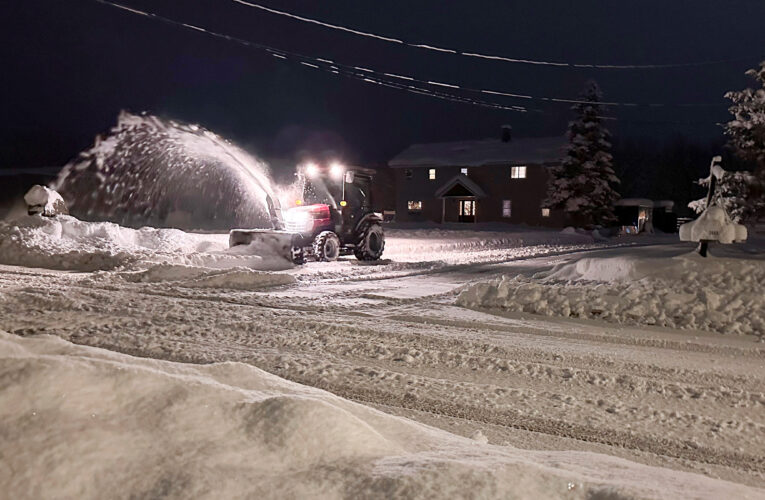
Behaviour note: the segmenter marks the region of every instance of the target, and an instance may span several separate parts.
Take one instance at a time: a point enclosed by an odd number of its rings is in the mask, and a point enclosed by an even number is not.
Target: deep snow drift
[[[73,215],[85,220],[108,221],[134,227],[146,225],[187,229],[228,229],[232,227],[270,227],[265,195],[273,195],[267,167],[246,152],[198,125],[187,125],[148,115],[135,115],[122,111],[117,124],[105,138],[97,137],[95,145],[65,166],[54,187],[60,192]]]
[[[0,264],[82,271],[110,270],[117,268],[145,268],[158,264],[174,264],[216,269],[242,267],[259,270],[276,270],[292,268],[292,264],[276,248],[249,246],[228,249],[227,234],[193,234],[174,229],[160,229],[147,227],[132,229],[106,222],[96,223],[82,221],[70,216],[59,216],[52,218],[36,216],[25,216],[18,219],[6,222],[0,221]]]
[[[506,275],[500,278],[472,285],[461,293],[457,301],[461,306],[493,308],[555,316],[602,319],[619,323],[656,325],[674,328],[711,330],[722,333],[765,335],[765,260],[748,258],[741,255],[736,258],[703,258],[694,252],[673,256],[650,256],[645,248],[623,251],[621,256],[603,258],[597,257],[585,258],[559,266],[548,272],[530,277]]]
[[[365,407],[319,390],[292,383],[248,365],[237,363],[194,365],[139,358],[100,349],[74,345],[54,336],[23,338],[0,332],[0,426],[4,438],[0,482],[8,498],[102,498],[105,492],[117,498],[274,498],[297,497],[344,498],[440,497],[529,498],[762,498],[763,491],[698,475],[641,465],[617,458],[586,452],[537,452],[484,444],[481,434],[473,441]]]

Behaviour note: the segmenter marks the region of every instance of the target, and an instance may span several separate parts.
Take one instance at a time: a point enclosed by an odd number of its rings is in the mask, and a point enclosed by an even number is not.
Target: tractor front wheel
[[[378,260],[382,255],[385,244],[384,233],[382,227],[379,223],[370,223],[365,225],[361,229],[354,252],[357,260],[368,261]]]
[[[341,244],[337,235],[331,231],[322,231],[315,239],[313,243],[313,249],[316,260],[329,262],[334,261],[339,257]]]

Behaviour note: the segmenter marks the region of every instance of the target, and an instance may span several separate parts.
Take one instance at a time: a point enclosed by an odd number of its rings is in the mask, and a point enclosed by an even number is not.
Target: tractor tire
[[[317,261],[322,261],[329,262],[337,260],[340,254],[341,243],[337,235],[331,231],[322,231],[314,240],[313,245],[314,255]]]
[[[358,260],[365,261],[372,261],[380,259],[384,250],[385,242],[384,233],[382,227],[379,223],[365,223],[360,229],[356,246],[354,250],[354,254]]]

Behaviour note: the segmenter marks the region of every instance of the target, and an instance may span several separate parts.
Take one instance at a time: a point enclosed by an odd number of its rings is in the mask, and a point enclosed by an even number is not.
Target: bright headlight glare
[[[318,166],[314,163],[309,163],[304,166],[305,174],[309,177],[316,177],[318,174]]]
[[[331,165],[330,170],[330,174],[333,179],[338,180],[342,179],[343,173],[344,173],[344,169],[342,165],[341,164],[336,162]]]

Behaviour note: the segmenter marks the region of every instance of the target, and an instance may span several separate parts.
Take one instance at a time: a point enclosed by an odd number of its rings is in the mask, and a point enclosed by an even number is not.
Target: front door
[[[459,200],[459,209],[458,222],[468,222],[470,223],[475,222],[475,211],[476,207],[475,204],[475,200]]]

